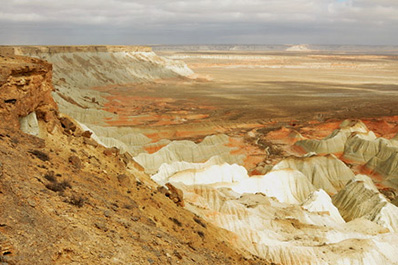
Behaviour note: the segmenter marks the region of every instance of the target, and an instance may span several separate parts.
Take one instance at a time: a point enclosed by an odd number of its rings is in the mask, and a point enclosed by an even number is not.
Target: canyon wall
[[[100,87],[111,85],[134,84],[145,82],[151,82],[159,79],[176,78],[188,76],[193,73],[185,63],[160,57],[155,54],[150,47],[140,46],[17,46],[13,47],[9,46],[2,46],[0,49],[0,54],[5,55],[21,55],[34,57],[42,59],[52,63],[53,67],[53,82],[56,89],[53,95],[59,106],[61,112],[65,113],[84,123],[100,122],[105,117],[110,117],[114,115],[101,111],[101,106],[104,102],[102,93],[89,88]]]
[[[52,81],[55,89],[52,95],[58,105],[60,112],[69,115],[97,134],[99,141],[109,146],[115,146],[126,151],[142,150],[141,141],[132,147],[132,142],[138,142],[134,139],[142,139],[144,136],[126,127],[122,134],[113,132],[110,138],[108,131],[118,131],[117,127],[104,130],[102,126],[106,125],[104,121],[118,118],[117,113],[104,110],[104,105],[107,101],[108,93],[101,91],[101,88],[110,87],[127,86],[131,89],[140,84],[173,78],[185,78],[193,73],[184,62],[164,58],[155,54],[150,47],[142,46],[0,46],[0,55],[20,56],[21,55],[39,58],[51,62],[53,69]]]

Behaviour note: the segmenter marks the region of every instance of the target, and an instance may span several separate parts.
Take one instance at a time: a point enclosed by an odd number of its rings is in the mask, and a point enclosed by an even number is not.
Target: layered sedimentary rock
[[[37,59],[15,58],[0,58],[0,239],[0,263],[7,264],[180,264],[270,264],[264,260],[255,257],[244,251],[233,248],[229,242],[236,239],[232,234],[207,224],[204,220],[185,210],[159,192],[154,192],[153,187],[139,181],[136,175],[130,173],[120,154],[116,150],[103,147],[96,143],[89,132],[80,130],[78,123],[66,115],[57,113],[56,106],[51,99],[51,73],[49,64]],[[32,133],[32,129],[39,129],[38,134],[41,138],[23,132]]]
[[[381,138],[376,139],[376,137],[365,137],[361,134],[352,134],[347,140],[345,144],[344,153],[343,157],[348,160],[364,163],[368,162],[372,158],[379,153],[381,149],[385,147],[391,145],[387,139]]]
[[[343,153],[346,140],[350,136],[352,132],[362,133],[365,134],[369,133],[366,125],[359,121],[354,121],[354,122],[347,120],[340,125],[340,129],[335,130],[332,134],[321,140],[311,139],[302,140],[295,143],[295,145],[302,148],[306,152],[313,152],[319,154],[332,154],[334,153],[339,154]],[[374,137],[373,132],[367,137]]]
[[[338,157],[343,154],[344,161],[353,161],[386,175],[388,179],[395,174],[396,139],[377,138],[362,122],[343,121],[339,129],[323,140],[303,139],[298,131],[282,129],[278,132],[291,137],[284,143],[293,143],[298,139],[296,146],[307,152],[315,152],[304,157],[292,157],[282,160],[265,174],[250,176],[242,165],[245,158],[231,143],[234,139],[224,134],[186,141],[172,142],[166,139],[156,142],[136,128],[103,127],[99,120],[117,115],[101,109],[105,102],[100,93],[84,90],[93,86],[152,81],[158,78],[179,77],[190,73],[183,64],[170,61],[158,57],[145,48],[126,49],[114,47],[41,48],[36,47],[24,48],[19,47],[9,53],[30,54],[52,60],[56,73],[56,97],[66,111],[83,122],[79,125],[89,138],[80,137],[81,133],[69,133],[68,128],[64,128],[63,143],[73,144],[73,149],[65,151],[67,166],[73,167],[73,184],[88,180],[74,192],[85,191],[84,195],[103,194],[112,199],[112,204],[103,199],[99,205],[90,200],[90,214],[95,214],[98,206],[110,208],[118,218],[112,224],[113,216],[107,212],[102,223],[95,222],[96,229],[104,229],[103,222],[119,228],[118,221],[126,229],[120,234],[129,239],[117,241],[127,249],[125,241],[133,244],[149,236],[140,232],[131,243],[130,226],[131,210],[142,218],[142,211],[149,208],[153,214],[147,221],[153,231],[159,232],[155,243],[168,248],[160,238],[166,238],[161,229],[168,229],[178,236],[180,231],[186,231],[193,221],[203,229],[207,226],[199,219],[180,219],[180,215],[185,215],[163,202],[169,198],[206,220],[235,234],[235,239],[221,236],[239,248],[280,264],[397,264],[398,260],[395,254],[398,250],[397,237],[397,208],[380,193],[370,179],[364,176],[356,176]],[[21,120],[16,125],[35,135],[44,115],[40,115],[42,107],[32,107],[25,113],[14,116],[13,120]],[[210,236],[199,230],[191,237],[192,231],[183,235],[193,239],[189,244],[199,252],[203,248],[196,245],[200,240],[207,241]],[[139,166],[128,167],[131,160],[120,157],[119,152],[131,152]],[[155,192],[153,183],[146,187],[150,181],[145,170],[161,187]],[[121,206],[129,196],[135,196],[136,204]],[[130,258],[122,255],[129,251],[120,251],[118,258],[126,263]],[[251,131],[246,135],[256,142],[257,132]],[[120,150],[101,147],[94,140],[106,146],[117,146]],[[47,152],[61,151],[56,144]],[[90,181],[98,185],[93,189],[89,185]],[[145,191],[144,198],[139,197],[141,189]],[[165,215],[174,214],[168,219],[161,218]],[[123,168],[123,175],[114,168]],[[128,221],[120,214],[125,211]],[[136,172],[131,180],[127,175]],[[51,106],[49,101],[42,106]],[[7,99],[4,103],[13,103]]]
[[[259,256],[269,258],[275,262],[283,264],[345,264],[398,263],[397,259],[392,253],[398,249],[396,227],[398,222],[397,207],[388,201],[377,189],[370,178],[365,176],[356,176],[348,166],[334,155],[309,155],[302,157],[289,157],[276,164],[268,174],[250,177],[243,167],[227,164],[215,157],[204,163],[174,162],[161,164],[158,173],[151,178],[161,185],[169,183],[183,191],[185,207],[216,225],[236,233],[242,241],[235,244]],[[323,151],[337,150],[342,152],[363,153],[362,157],[368,155],[366,149],[358,148],[353,143],[360,139],[367,141],[381,141],[360,122],[346,122],[333,135],[339,135],[341,141],[337,145],[328,143],[324,145]]]
[[[340,160],[333,155],[328,155],[324,156],[314,156],[298,158],[299,157],[292,157],[282,160],[281,162],[274,166],[274,169],[283,169],[290,168],[295,169],[303,173],[307,178],[316,188],[324,190],[330,194],[334,194],[343,188],[348,181],[354,177],[354,173]]]
[[[155,174],[163,163],[169,164],[174,162],[183,161],[197,163],[205,162],[215,155],[221,157],[224,162],[241,164],[244,157],[244,155],[231,155],[232,148],[228,146],[229,142],[229,137],[221,134],[222,135],[215,135],[206,137],[201,143],[197,144],[191,141],[176,141],[172,142],[158,151],[152,154],[142,153],[134,157],[134,160],[144,168],[147,173],[151,174]]]
[[[100,92],[86,89],[96,87],[100,87],[108,85],[127,84],[152,81],[157,79],[179,77],[189,75],[193,73],[183,62],[175,61],[160,57],[153,53],[150,47],[136,46],[22,46],[20,47],[0,47],[0,54],[10,54],[31,56],[44,59],[53,64],[53,82],[56,89],[54,97],[58,104],[61,112],[65,113],[86,124],[97,123],[101,123],[105,117],[113,117],[113,114],[102,111],[100,106],[105,102]]]
[[[361,122],[356,123],[345,121],[340,125],[340,129],[335,130],[331,135],[321,140],[308,139],[296,142],[294,146],[302,148],[306,152],[311,152],[319,154],[334,154],[341,155],[345,161],[349,161],[356,164],[363,165],[367,172],[369,172],[380,175],[384,179],[396,184],[398,177],[398,142],[395,137],[391,139],[387,139],[382,137],[377,138],[373,132],[368,130],[366,126]]]
[[[176,61],[157,56],[150,47],[138,46],[20,46],[18,47],[0,47],[0,54],[23,55],[38,57],[52,63],[53,69],[52,79],[55,89],[53,96],[57,103],[61,112],[67,114],[80,122],[81,127],[94,133],[92,137],[100,143],[108,147],[117,147],[122,153],[127,152],[134,156],[152,150],[156,150],[170,143],[165,139],[155,143],[140,132],[130,128],[104,127],[106,120],[117,117],[116,113],[105,111],[104,106],[106,93],[91,88],[129,84],[132,85],[147,82],[152,82],[159,79],[176,78],[184,77],[193,73],[182,61]],[[31,119],[22,122],[27,130],[35,131],[30,124],[35,123]],[[51,68],[50,64],[43,63],[43,67]],[[47,82],[51,82],[51,76],[47,77]],[[52,89],[51,83],[44,83]],[[43,96],[39,93],[35,93],[39,97]],[[235,161],[225,159],[229,162]],[[207,160],[210,156],[203,159]]]
[[[374,222],[388,229],[392,232],[398,232],[398,207],[387,201],[387,200],[377,189],[370,178],[364,175],[357,175],[354,179],[349,182],[346,187],[333,197],[333,202],[339,210],[345,220],[348,221],[358,218],[364,218]]]
[[[5,126],[16,128],[21,127],[27,132],[38,135],[39,130],[36,118],[47,121],[52,121],[57,112],[57,107],[51,96],[53,89],[51,81],[52,74],[51,65],[44,61],[32,58],[16,57],[0,57],[0,118],[3,122]],[[51,126],[47,128],[51,131]]]
[[[259,256],[268,258],[277,263],[286,264],[349,264],[392,263],[398,262],[397,258],[392,254],[398,247],[395,234],[385,234],[387,230],[375,223],[364,219],[356,219],[349,223],[345,222],[327,194],[321,190],[308,193],[308,199],[301,204],[295,204],[285,203],[261,193],[250,193],[240,194],[231,190],[231,185],[224,183],[201,185],[187,185],[175,182],[174,185],[184,191],[184,200],[187,208],[212,223],[236,233],[242,241],[235,244]],[[270,182],[264,184],[267,188],[276,190],[281,187]],[[246,185],[245,181],[236,181],[236,185]],[[284,189],[286,193],[293,192],[288,189]]]
[[[232,165],[225,163],[223,159],[219,156],[214,156],[204,163],[191,163],[186,161],[167,163],[163,163],[160,167],[158,173],[152,176],[152,179],[156,181],[159,185],[163,185],[169,182],[177,182],[189,185],[196,184],[209,184],[223,182],[228,182],[228,183],[241,180],[248,177],[246,169],[235,164]]]

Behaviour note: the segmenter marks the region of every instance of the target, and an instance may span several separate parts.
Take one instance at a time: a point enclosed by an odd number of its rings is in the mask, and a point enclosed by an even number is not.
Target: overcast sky
[[[0,0],[0,44],[112,44],[303,44],[361,44],[398,45],[398,0],[213,0],[68,0]]]

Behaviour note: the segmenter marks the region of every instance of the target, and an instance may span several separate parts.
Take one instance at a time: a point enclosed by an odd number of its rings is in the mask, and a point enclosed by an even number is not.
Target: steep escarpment
[[[101,87],[109,85],[135,84],[145,82],[151,82],[158,79],[173,78],[187,76],[193,73],[184,63],[160,57],[153,53],[150,47],[136,46],[24,46],[10,47],[4,46],[0,48],[0,54],[9,54],[29,56],[40,58],[52,63],[53,67],[53,82],[56,89],[54,97],[58,104],[61,112],[68,114],[84,123],[102,123],[105,117],[111,118],[116,114],[102,111],[103,104],[107,101],[104,98],[106,94],[90,89],[96,87]]]
[[[153,144],[163,146],[165,142],[155,143],[139,131],[129,128],[110,127],[109,124],[120,124],[119,120],[127,119],[122,116],[124,112],[130,117],[136,108],[115,108],[115,102],[121,102],[126,99],[130,102],[129,96],[137,96],[134,92],[135,88],[139,88],[141,84],[161,80],[175,78],[185,78],[193,73],[185,63],[160,57],[154,53],[150,47],[140,46],[18,46],[12,47],[2,46],[0,50],[0,54],[13,54],[31,56],[47,60],[53,67],[53,73],[52,78],[55,90],[52,94],[61,112],[74,118],[86,128],[95,132],[97,140],[109,147],[115,146],[124,152],[128,151],[133,155],[137,154],[151,148]],[[125,97],[119,96],[115,97],[108,93],[117,87],[130,87],[129,95]],[[143,101],[145,109],[150,106],[150,102]]]
[[[266,264],[266,262],[243,251],[232,248],[232,243],[239,241],[235,236],[224,230],[219,229],[177,205],[155,186],[143,172],[137,174],[136,164],[127,157],[120,154],[117,149],[104,148],[91,138],[91,134],[83,129],[73,119],[58,113],[55,105],[50,96],[52,88],[49,78],[51,76],[50,65],[37,59],[1,59],[2,78],[0,92],[1,114],[4,119],[0,119],[0,262],[7,264],[193,264]],[[37,113],[36,119],[40,138],[23,132],[19,129],[22,118]],[[171,199],[177,195],[168,193]]]

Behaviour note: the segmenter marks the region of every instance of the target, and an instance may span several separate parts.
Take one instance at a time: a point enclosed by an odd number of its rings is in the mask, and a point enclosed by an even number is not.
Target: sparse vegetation
[[[182,226],[182,224],[178,219],[174,218],[170,218],[172,217],[168,218],[172,221],[174,221],[172,222],[180,227]]]
[[[204,232],[200,231],[197,231],[198,235],[202,238],[206,237],[205,236]]]
[[[204,228],[205,228],[208,226],[204,223],[203,223],[201,219],[197,217],[194,217],[193,219],[196,223],[200,225]]]
[[[39,150],[30,150],[29,153],[33,154],[35,156],[39,159],[45,162],[45,161],[49,161],[50,160],[49,156],[45,153]]]
[[[55,175],[53,171],[49,171],[44,175],[45,179],[46,179],[51,182],[55,182],[57,181],[55,177]]]
[[[52,182],[50,183],[45,185],[47,189],[49,189],[55,192],[62,192],[66,190],[66,188],[72,188],[72,187],[69,181],[65,180],[61,181],[63,182],[56,182],[58,181]]]
[[[70,199],[64,201],[70,204],[78,207],[81,208],[84,204],[86,200],[86,199],[81,196],[73,195],[72,195]]]

